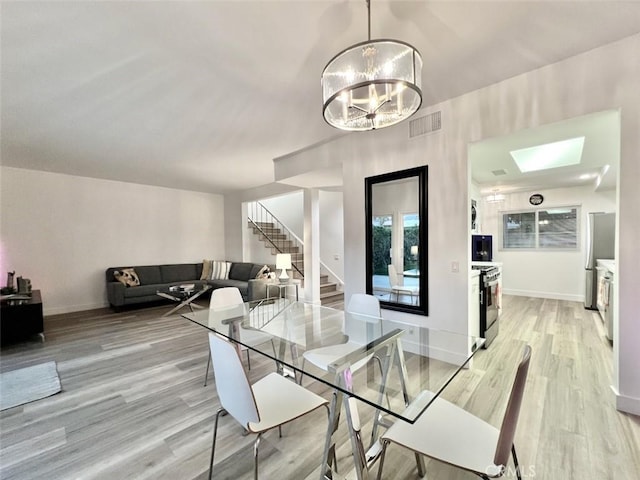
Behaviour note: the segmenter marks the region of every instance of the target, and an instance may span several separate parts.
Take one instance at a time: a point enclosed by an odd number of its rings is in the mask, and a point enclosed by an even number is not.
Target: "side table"
[[[270,298],[270,290],[278,288],[278,292],[277,296],[278,298],[284,296],[285,298],[287,294],[286,289],[289,287],[293,287],[295,291],[295,300],[298,301],[299,299],[299,281],[292,280],[286,283],[266,283],[266,298]]]
[[[43,308],[40,290],[33,290],[30,296],[26,295],[14,295],[4,298],[1,303],[0,318],[0,340],[3,344],[26,339],[37,334],[39,334],[44,342]]]

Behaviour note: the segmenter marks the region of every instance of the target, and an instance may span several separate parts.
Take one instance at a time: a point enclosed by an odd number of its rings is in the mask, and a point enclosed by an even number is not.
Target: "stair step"
[[[320,283],[320,294],[336,292],[337,290],[337,284],[335,283],[328,282],[324,283]]]
[[[299,247],[295,247],[292,246],[285,248],[281,248],[281,252],[278,252],[275,248],[271,248],[271,252],[274,256],[278,253],[298,253],[299,251]],[[267,248],[269,248],[267,244]]]
[[[263,241],[266,248],[270,248],[273,250],[279,250],[284,253],[293,253],[289,250],[300,248],[294,245],[292,241],[284,239],[271,239],[271,241],[265,238],[260,239]]]
[[[326,305],[336,303],[344,303],[344,293],[340,291],[336,291],[329,293],[320,295],[320,300],[322,305]]]
[[[271,240],[275,243],[278,243],[278,241],[289,241],[287,236],[286,234],[265,232],[263,233],[255,230],[254,234],[259,235],[259,240],[263,241],[267,241]]]

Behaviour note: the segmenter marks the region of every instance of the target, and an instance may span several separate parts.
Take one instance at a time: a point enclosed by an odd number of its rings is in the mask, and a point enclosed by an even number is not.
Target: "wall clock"
[[[542,204],[544,199],[543,195],[539,194],[534,194],[529,197],[529,203],[536,206]]]

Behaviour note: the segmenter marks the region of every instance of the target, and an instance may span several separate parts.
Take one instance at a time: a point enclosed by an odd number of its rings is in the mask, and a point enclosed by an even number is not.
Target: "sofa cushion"
[[[151,284],[149,285],[142,285],[134,289],[126,289],[124,294],[125,298],[131,298],[152,295],[156,294],[157,290],[161,289],[165,286],[162,284]],[[159,296],[157,300],[162,300]]]
[[[258,278],[258,276],[262,269],[266,267],[266,265],[257,264],[253,264],[250,274],[249,279],[253,279]]]
[[[237,263],[233,262],[229,274],[229,279],[235,280],[239,280],[247,282],[251,278],[255,278],[255,276],[261,267],[260,265],[252,277],[251,275],[254,264],[252,263]]]
[[[263,265],[258,272],[253,278],[258,279],[262,279],[267,278],[270,271],[270,269],[267,265]]]
[[[229,279],[229,274],[231,263],[224,261],[212,261],[211,279]]]
[[[225,279],[213,279],[206,282],[214,288],[235,287],[239,289],[242,296],[245,300],[247,298],[248,288],[248,282],[239,280]]]
[[[162,283],[162,279],[159,265],[158,267],[157,265],[154,266],[141,266],[135,267],[137,273],[140,280],[140,284],[143,285],[157,284]]]
[[[136,287],[140,285],[140,281],[138,276],[133,268],[127,268],[123,269],[114,271],[114,278],[128,287]]]
[[[144,297],[142,296],[156,295],[158,291],[168,292],[170,284],[164,284],[160,284],[142,285],[138,287],[134,288],[126,289],[124,294],[125,298]],[[196,290],[200,290],[205,283],[207,282],[203,281],[198,280],[189,282],[190,284],[194,284]],[[162,301],[162,299],[159,295],[157,298],[158,301]],[[179,283],[176,285],[180,285]]]
[[[162,283],[167,283],[187,281],[192,281],[198,279],[195,264],[174,264],[170,265],[161,265],[160,269],[162,277]]]
[[[200,278],[202,280],[207,280],[211,278],[213,261],[211,260],[204,259],[203,262],[202,266],[202,270]]]

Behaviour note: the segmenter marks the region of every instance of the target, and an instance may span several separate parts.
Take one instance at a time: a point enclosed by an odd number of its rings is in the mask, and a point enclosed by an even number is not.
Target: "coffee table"
[[[156,294],[161,297],[172,301],[178,303],[173,309],[163,315],[163,317],[171,315],[180,309],[188,306],[192,313],[194,308],[202,308],[201,306],[193,303],[193,301],[212,288],[210,285],[204,285],[199,288],[192,284],[186,284],[184,285],[179,285],[171,286],[165,289],[156,291]]]

